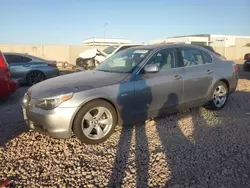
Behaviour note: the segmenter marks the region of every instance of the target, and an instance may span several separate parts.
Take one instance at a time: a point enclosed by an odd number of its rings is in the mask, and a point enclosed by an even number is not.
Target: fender
[[[114,101],[108,97],[101,95],[96,95],[98,96],[90,97],[85,100],[80,104],[75,112],[72,117],[70,123],[70,127],[72,130],[73,123],[76,115],[83,106],[89,102],[97,99],[101,99],[106,101],[110,103],[115,109],[117,113],[118,119],[118,124],[121,125],[122,125],[123,121],[122,121],[120,109],[118,104]]]

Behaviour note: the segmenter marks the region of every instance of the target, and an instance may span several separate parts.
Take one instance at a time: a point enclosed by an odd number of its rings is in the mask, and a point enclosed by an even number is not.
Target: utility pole
[[[106,30],[105,30],[107,25],[109,24],[107,23],[105,23],[103,27],[104,29],[104,42],[105,44],[106,34]]]

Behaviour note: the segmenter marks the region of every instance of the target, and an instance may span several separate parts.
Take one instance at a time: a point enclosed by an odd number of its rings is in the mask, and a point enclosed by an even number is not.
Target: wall
[[[83,46],[85,45],[80,46],[76,46],[58,45],[0,45],[0,50],[4,52],[11,52],[26,53],[39,57],[46,59],[60,61],[67,62],[73,65],[75,65],[75,61],[78,56],[80,52],[82,52],[87,49],[94,48],[103,49],[106,47],[102,46]]]
[[[11,52],[28,53],[42,58],[59,61],[67,62],[73,65],[75,65],[75,61],[78,56],[80,52],[82,52],[87,49],[92,48],[104,49],[106,47],[104,46],[78,46],[56,45],[5,45],[0,45],[0,50],[4,52]],[[241,60],[243,59],[245,54],[250,52],[250,47],[243,47],[241,44],[240,46],[232,47],[214,47],[215,51],[216,51],[223,55],[228,59],[235,60]],[[240,42],[243,43],[245,42]]]
[[[211,36],[210,41],[210,45],[214,47],[225,47],[227,45],[231,46],[234,45],[234,39],[233,42],[231,37],[230,40],[226,39],[224,36],[220,37],[217,37]]]
[[[211,35],[210,41],[211,41],[210,45],[214,46],[218,46],[219,48],[219,46],[226,47],[238,46],[240,47],[245,46],[246,43],[250,43],[250,37],[248,36],[236,36],[224,35],[226,36],[220,35]]]
[[[246,53],[250,53],[250,47],[247,47],[238,46],[234,47],[214,47],[213,46],[214,50],[223,55],[228,59],[233,60],[243,60]]]
[[[235,45],[238,46],[242,46],[242,47],[249,43],[250,45],[250,38],[236,38]]]

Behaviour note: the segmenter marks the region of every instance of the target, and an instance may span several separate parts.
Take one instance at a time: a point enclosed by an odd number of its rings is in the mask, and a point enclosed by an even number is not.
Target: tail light
[[[5,74],[4,73],[5,79],[6,80],[10,80],[11,78],[11,74],[10,73],[8,64],[7,64],[4,56],[2,52],[0,52],[0,69],[2,69],[3,70]]]
[[[8,69],[8,67],[6,63],[5,59],[2,53],[0,51],[0,68],[3,68]]]
[[[238,68],[237,64],[235,64],[233,65],[235,72],[238,72],[239,68]]]
[[[57,67],[57,65],[55,64],[46,64],[49,66],[53,67]]]

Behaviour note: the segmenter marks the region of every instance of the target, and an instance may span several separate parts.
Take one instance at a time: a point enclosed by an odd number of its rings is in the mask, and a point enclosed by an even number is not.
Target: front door
[[[155,53],[149,60],[145,65],[152,64],[159,66],[159,72],[151,73],[145,73],[142,71],[136,76],[134,81],[135,83],[135,116],[140,119],[145,119],[153,117],[160,116],[164,115],[169,109],[178,108],[178,105],[182,103],[183,85],[183,81],[181,75],[180,69],[176,68],[176,53],[175,49],[171,48],[166,48]]]
[[[183,72],[182,76],[183,76],[184,85],[183,100],[185,104],[190,104],[194,103],[194,107],[195,106],[201,105],[204,101],[208,94],[209,88],[211,85],[213,78],[213,67],[212,60],[211,56],[207,53],[197,48],[186,47],[184,48],[179,48],[181,57],[182,55],[183,65]]]

